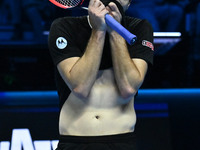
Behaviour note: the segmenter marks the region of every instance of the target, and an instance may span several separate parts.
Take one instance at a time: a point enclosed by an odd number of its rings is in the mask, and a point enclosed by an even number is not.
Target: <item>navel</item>
[[[97,115],[96,114],[95,118],[98,119],[101,117]]]

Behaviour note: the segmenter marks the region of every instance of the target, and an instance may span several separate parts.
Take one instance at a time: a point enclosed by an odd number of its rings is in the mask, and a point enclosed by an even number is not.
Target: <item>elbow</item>
[[[76,96],[82,99],[83,99],[87,98],[89,94],[89,90],[88,90],[81,86],[77,86],[79,87],[75,87],[72,91]]]
[[[118,84],[119,86],[119,90],[122,97],[122,98],[126,98],[125,99],[134,97],[137,93],[138,90],[141,86],[144,80],[145,74],[145,73],[142,74],[138,72],[138,73],[135,74],[134,72],[130,72],[130,73],[127,78],[127,79],[123,81]]]
[[[130,87],[128,87],[121,89],[120,93],[121,91],[121,94],[122,98],[126,99],[134,97],[137,92],[137,90],[129,86]]]
[[[134,84],[129,83],[125,84],[122,86],[121,85],[120,92],[120,93],[123,99],[124,98],[125,99],[134,97],[137,93],[139,88],[140,88],[143,82],[143,79],[141,78],[139,79],[138,77],[138,82],[132,83]]]

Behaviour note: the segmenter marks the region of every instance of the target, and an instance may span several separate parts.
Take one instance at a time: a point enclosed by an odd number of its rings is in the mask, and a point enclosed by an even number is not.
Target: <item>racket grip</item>
[[[106,24],[109,26],[124,38],[130,45],[134,44],[137,38],[134,34],[131,33],[118,22],[111,16],[108,14],[106,14],[105,17]]]

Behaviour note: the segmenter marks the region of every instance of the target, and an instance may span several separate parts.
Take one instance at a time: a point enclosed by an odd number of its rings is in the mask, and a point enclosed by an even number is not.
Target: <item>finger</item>
[[[99,0],[94,0],[94,7],[98,7],[102,5],[103,3]]]
[[[106,6],[106,8],[109,12],[110,13],[113,11],[109,8],[111,7]]]
[[[119,12],[119,10],[116,4],[112,2],[111,1],[108,5],[108,7],[112,10],[110,11],[115,11]]]
[[[98,11],[100,6],[103,4],[98,0],[90,0],[90,2],[88,8],[88,12],[90,12],[90,10],[94,11]]]
[[[100,0],[90,0],[89,5],[90,6],[94,7],[98,7],[100,3]]]
[[[111,16],[113,16],[113,17],[117,15],[120,15],[120,12],[114,11],[113,10],[111,7],[107,6],[106,7],[106,8]]]
[[[119,22],[121,22],[121,13],[120,13],[118,8],[115,3],[111,2],[111,4],[110,2],[106,8],[109,12],[109,14]]]
[[[105,6],[101,1],[99,1],[97,7],[96,6],[96,11],[98,11],[104,14],[108,13],[108,11]]]
[[[100,1],[99,2],[99,6],[98,4],[99,9],[105,9],[105,8],[104,4]]]
[[[90,0],[89,5],[89,6],[93,6],[95,1],[97,0]]]
[[[121,15],[121,14],[116,4],[112,2],[110,2],[107,7],[108,7],[109,12],[111,15],[117,17],[115,16]]]
[[[108,14],[112,16],[113,17],[114,17],[112,13],[112,9],[111,11],[110,7],[106,6],[106,10],[108,11]]]

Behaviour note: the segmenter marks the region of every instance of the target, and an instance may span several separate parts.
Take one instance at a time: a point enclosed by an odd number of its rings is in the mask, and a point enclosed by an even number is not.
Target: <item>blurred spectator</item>
[[[31,23],[33,28],[34,34],[34,40],[40,42],[47,41],[47,37],[44,36],[43,33],[45,27],[45,23],[48,23],[48,21],[53,20],[54,15],[53,15],[55,10],[54,9],[53,5],[48,1],[50,0],[23,0],[22,2],[23,8],[26,14],[26,15]]]
[[[6,19],[8,14],[6,9],[6,5],[4,1],[5,0],[1,0],[0,3],[0,24],[3,25],[1,24],[6,24],[7,20]]]
[[[191,41],[191,45],[193,50],[193,56],[195,60],[200,60],[200,29],[200,0],[190,0],[190,4],[187,6],[186,11],[186,31],[192,42]]]
[[[163,31],[168,32],[180,31],[180,25],[183,20],[184,16],[184,10],[187,4],[188,4],[188,0],[141,0],[133,0],[129,9],[127,12],[127,15],[143,19],[147,19],[152,25],[155,32]]]
[[[196,31],[199,38],[200,38],[200,1],[197,6],[197,31]]]
[[[44,36],[43,38],[43,20],[41,15],[40,10],[45,4],[44,5],[44,0],[23,0],[22,3],[24,10],[32,25],[34,33],[34,40],[39,41],[43,40]]]
[[[199,67],[200,63],[200,1],[197,5],[196,10],[196,29],[195,34],[196,32],[195,37],[195,42],[194,46],[196,55],[196,58],[199,64],[198,65]]]
[[[22,39],[23,37],[22,29],[21,24],[21,0],[6,0],[5,2],[9,7],[11,18],[11,23],[14,27],[14,30],[12,40]]]
[[[200,0],[190,0],[190,6],[189,4],[187,8],[186,23],[186,30],[188,34],[192,40],[191,47],[192,45],[193,53],[193,58],[195,61],[199,61],[200,64]]]
[[[20,39],[21,37],[22,39],[21,24],[20,26],[21,18],[21,13],[20,2],[22,1],[18,0],[1,0],[0,3],[0,24],[5,25],[11,25],[9,24],[13,25],[14,29],[14,38],[13,36],[14,40],[16,37]]]
[[[187,12],[186,19],[187,17],[186,22],[186,27],[188,28],[186,28],[190,35],[191,36],[200,36],[200,0],[190,0],[190,4],[186,7],[186,14]]]
[[[19,40],[23,39],[24,24],[26,23],[31,24],[31,27],[33,30],[34,35],[33,40],[36,41],[40,42],[48,39],[47,38],[43,36],[44,26],[44,21],[43,17],[46,16],[50,17],[52,9],[49,7],[47,6],[51,6],[49,1],[47,0],[5,0],[3,1],[4,5],[8,6],[10,13],[10,19],[11,19],[10,23],[13,25],[14,29],[13,36],[11,39],[12,40]]]

